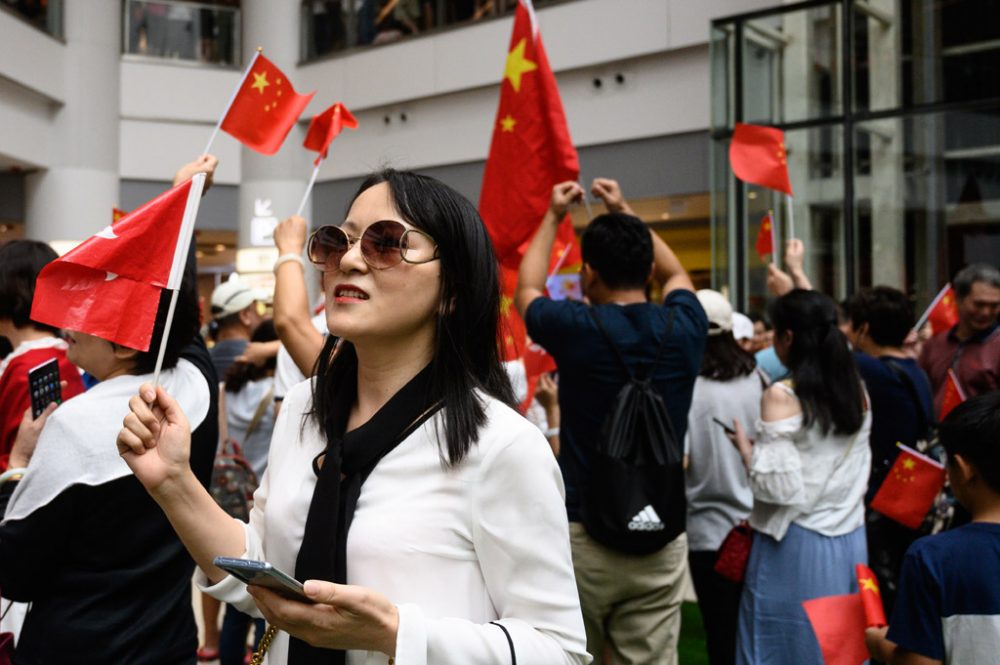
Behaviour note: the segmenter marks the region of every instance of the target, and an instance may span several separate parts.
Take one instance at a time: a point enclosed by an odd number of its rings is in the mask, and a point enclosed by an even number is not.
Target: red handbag
[[[714,568],[715,572],[726,579],[736,583],[743,583],[752,545],[752,530],[747,521],[744,520],[734,526],[725,538],[718,551],[718,556]]]

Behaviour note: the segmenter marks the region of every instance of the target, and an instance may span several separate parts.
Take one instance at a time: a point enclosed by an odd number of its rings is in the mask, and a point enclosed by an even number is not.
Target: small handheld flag
[[[791,196],[792,190],[787,165],[787,153],[785,148],[784,131],[770,127],[737,123],[731,141],[729,152],[730,164],[736,177],[746,182],[776,190]]]
[[[945,482],[945,469],[940,463],[906,446],[899,444],[900,451],[888,473],[872,500],[870,505],[872,509],[911,529],[919,528]]]
[[[869,658],[865,642],[865,629],[886,626],[886,621],[879,588],[874,573],[865,565],[857,564],[855,570],[858,587],[857,593],[820,597],[802,603],[819,643],[825,665],[860,665]]]
[[[773,256],[776,245],[775,238],[775,232],[772,214],[768,212],[761,221],[755,245],[755,249],[761,260],[766,261],[765,257],[769,255]]]

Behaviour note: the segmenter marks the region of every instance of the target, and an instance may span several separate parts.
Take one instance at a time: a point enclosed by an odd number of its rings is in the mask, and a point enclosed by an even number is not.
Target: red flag
[[[112,224],[115,224],[128,214],[127,212],[123,210],[113,206],[112,213]]]
[[[858,563],[856,567],[856,574],[858,582],[859,593],[863,608],[866,628],[876,628],[886,626],[887,622],[884,608],[876,576],[868,566]]]
[[[297,94],[291,83],[281,71],[259,52],[250,67],[221,124],[221,128],[248,147],[267,155],[276,153],[293,126],[316,92],[305,95]]]
[[[526,338],[526,328],[524,322],[513,303],[514,293],[516,289],[518,278],[517,267],[501,266],[502,293],[499,331],[504,352],[503,360],[510,361],[521,357],[525,346]]]
[[[513,27],[490,150],[485,169],[479,208],[501,262],[516,269],[524,249],[538,227],[549,206],[553,186],[563,181],[577,180],[579,172],[578,156],[570,137],[557,86],[535,23],[534,13],[522,0],[516,8]],[[560,227],[560,238],[572,240],[575,236],[568,215]]]
[[[950,284],[946,284],[931,303],[921,320],[927,320],[931,325],[932,333],[937,334],[950,329],[959,322],[958,311],[955,293]]]
[[[940,409],[939,421],[943,421],[948,414],[957,406],[965,401],[967,397],[953,369],[949,368],[947,373],[945,386]]]
[[[741,180],[792,195],[792,190],[787,167],[787,155],[784,142],[784,134],[781,130],[769,127],[737,123],[730,145],[729,155],[731,166],[735,175]]]
[[[44,267],[36,283],[31,318],[56,327],[84,332],[137,350],[148,351],[162,288],[179,289],[205,176],[200,174],[147,203]]]
[[[774,254],[774,234],[773,221],[769,212],[761,221],[758,234],[756,241],[755,248],[762,261],[765,261],[765,256]]]
[[[874,575],[868,567],[862,564],[856,564],[856,573],[859,591],[855,593],[817,598],[803,602],[803,607],[811,623],[822,653],[825,665],[859,665],[870,658],[865,643],[865,628],[886,626],[886,622],[879,589]]]
[[[872,509],[912,529],[919,528],[945,482],[945,469],[941,464],[906,446],[899,444],[901,450],[889,472],[876,493],[870,505]]]
[[[308,149],[320,153],[314,162],[317,166],[321,160],[326,159],[329,145],[345,127],[353,129],[358,128],[358,121],[348,109],[341,103],[337,102],[326,110],[312,117],[303,146]]]

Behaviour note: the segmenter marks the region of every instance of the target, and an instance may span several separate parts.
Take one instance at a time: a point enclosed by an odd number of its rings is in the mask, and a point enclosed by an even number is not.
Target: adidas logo
[[[665,526],[656,512],[651,505],[648,505],[634,516],[627,527],[631,531],[657,531],[664,530]]]

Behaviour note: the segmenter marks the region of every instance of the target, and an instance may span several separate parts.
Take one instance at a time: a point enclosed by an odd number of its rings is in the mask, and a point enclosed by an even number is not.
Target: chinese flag
[[[926,314],[926,319],[931,325],[932,333],[937,334],[950,329],[958,323],[958,312],[955,294],[949,283],[940,291],[930,305]]]
[[[943,421],[948,414],[957,406],[966,400],[966,396],[964,391],[961,386],[953,369],[949,368],[946,379],[941,405],[939,417],[939,421]]]
[[[290,81],[277,67],[258,52],[221,124],[221,128],[248,147],[267,155],[276,153],[293,126],[315,93],[304,95],[297,94]]]
[[[520,407],[522,413],[526,411],[534,398],[539,378],[546,373],[556,371],[557,367],[553,358],[538,344],[532,342],[526,344],[524,348],[523,359],[526,375],[528,389],[526,398]]]
[[[141,351],[148,351],[162,288],[179,289],[205,177],[203,173],[198,175],[150,201],[44,267],[37,279],[31,314],[33,320],[60,328],[84,332]]]
[[[579,167],[577,154],[569,134],[557,86],[535,23],[534,11],[525,0],[521,0],[516,8],[513,29],[507,56],[492,140],[484,175],[479,208],[501,263],[516,269],[522,255],[548,208],[553,186],[561,182],[578,179]],[[555,253],[576,239],[568,215],[560,227]],[[569,266],[579,260],[569,256],[563,264]]]
[[[737,123],[730,145],[729,155],[731,166],[736,177],[746,182],[776,190],[792,196],[792,190],[787,167],[787,155],[785,147],[783,131],[769,127]]]
[[[771,215],[767,214],[761,221],[755,246],[756,251],[763,262],[765,260],[765,256],[773,254],[775,245],[773,221]]]
[[[353,129],[358,128],[358,121],[342,103],[338,102],[326,110],[312,118],[307,133],[303,146],[308,149],[320,153],[315,162],[316,166],[322,160],[327,158],[328,147],[336,137],[345,127]]]
[[[859,593],[822,597],[803,602],[803,607],[811,623],[822,653],[825,665],[860,665],[870,658],[865,643],[865,628],[886,626],[879,589],[873,572],[864,564],[856,564]]]
[[[944,484],[945,478],[945,469],[941,464],[906,446],[899,444],[901,450],[888,474],[872,500],[871,505],[872,509],[912,529],[919,528]]]
[[[514,292],[517,286],[518,276],[517,266],[512,268],[501,264],[500,268],[502,286],[501,309],[500,315],[501,319],[499,330],[503,351],[503,360],[508,361],[521,358],[526,344],[526,328],[524,322],[513,303]]]
[[[112,213],[112,224],[116,224],[118,222],[128,214],[127,212],[123,210],[113,206]]]

